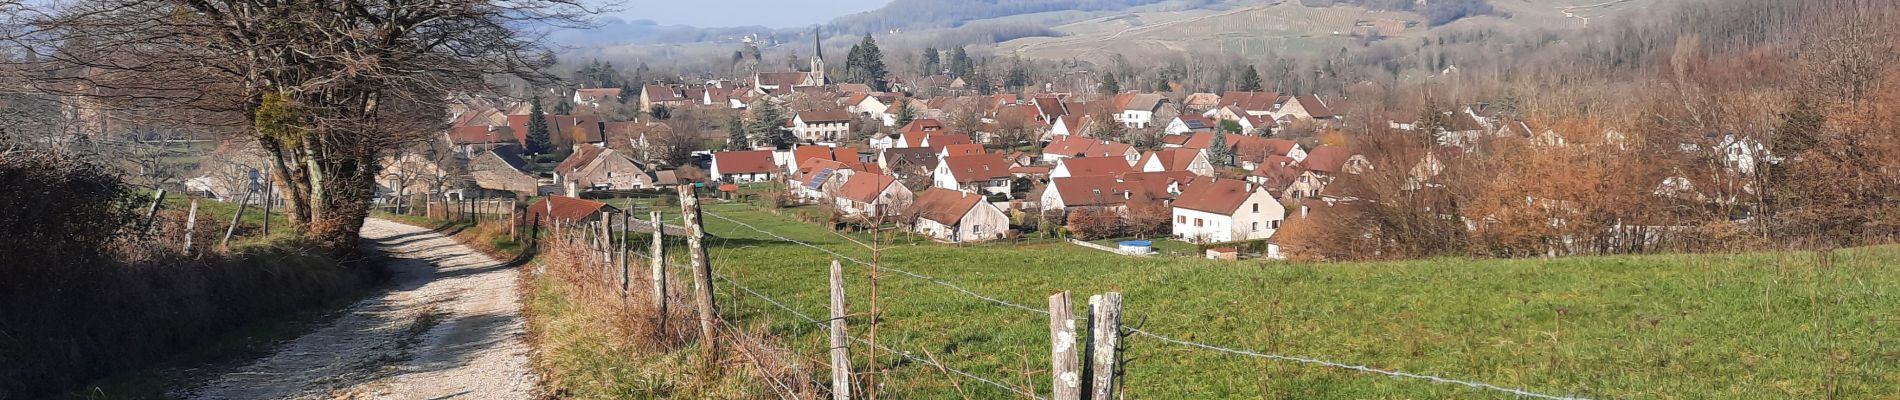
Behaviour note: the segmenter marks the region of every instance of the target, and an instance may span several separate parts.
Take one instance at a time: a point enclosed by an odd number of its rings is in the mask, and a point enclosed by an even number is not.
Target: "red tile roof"
[[[961,191],[932,187],[919,194],[912,207],[917,211],[920,217],[946,225],[955,225],[975,207],[985,199],[983,195]]]
[[[513,133],[514,131],[511,127],[503,126],[473,125],[475,126],[460,126],[452,128],[449,132],[450,140],[455,144],[493,144],[497,143],[514,144],[520,142]]]
[[[894,177],[877,173],[859,172],[852,175],[840,189],[838,196],[861,203],[872,203],[876,201],[879,195],[896,182]]]
[[[643,92],[647,100],[653,102],[680,101],[687,100],[680,91],[672,87],[660,85],[644,85]]]
[[[576,90],[577,96],[583,99],[605,99],[612,98],[617,101],[617,97],[621,95],[622,90],[619,88],[585,88]]]
[[[1089,157],[1125,157],[1127,152],[1134,147],[1127,144],[1073,135],[1058,137],[1043,148],[1044,154],[1054,154],[1066,156]]]
[[[1307,112],[1310,115],[1314,118],[1324,119],[1333,117],[1334,113],[1325,103],[1315,96],[1311,95],[1296,96],[1294,101],[1298,101]]]
[[[1264,112],[1271,111],[1281,103],[1281,94],[1274,92],[1228,92],[1220,98],[1216,107],[1236,106],[1244,111],[1257,112]]]
[[[983,154],[985,149],[982,145],[970,143],[963,143],[961,144],[953,144],[941,146],[943,152],[947,152],[948,156],[957,156]]]
[[[1159,160],[1164,171],[1187,171],[1197,157],[1201,154],[1201,150],[1180,148],[1151,151],[1145,153],[1136,165],[1144,167],[1152,160]]]
[[[977,154],[975,155],[953,156],[942,159],[942,163],[946,164],[956,181],[962,183],[976,182],[1011,176],[1010,169],[1013,164],[999,155],[995,154]]]
[[[719,172],[723,174],[746,173],[768,173],[778,169],[773,160],[773,152],[769,150],[753,150],[751,151],[726,151],[713,153],[714,163],[719,167]]]
[[[1194,182],[1183,189],[1183,193],[1174,201],[1172,206],[1224,215],[1232,215],[1247,199],[1252,193],[1247,191],[1249,185],[1244,181],[1236,179],[1211,179]]]
[[[1336,174],[1342,172],[1345,165],[1352,155],[1349,150],[1338,146],[1319,146],[1310,151],[1301,163],[1304,168],[1315,171],[1332,174]]]
[[[828,109],[824,110],[816,110],[799,112],[796,117],[807,123],[848,122],[851,118],[851,114],[847,111],[842,109]]]
[[[1096,176],[1109,176],[1125,174],[1136,171],[1127,162],[1125,158],[1117,157],[1072,157],[1059,160],[1059,164],[1066,167],[1071,177]]]
[[[579,221],[584,220],[602,211],[613,211],[617,209],[601,202],[557,195],[551,195],[527,207],[529,221],[541,221],[546,220],[557,221]]]
[[[607,151],[604,147],[590,145],[582,147],[557,165],[555,171],[565,174],[571,174],[588,165]]]

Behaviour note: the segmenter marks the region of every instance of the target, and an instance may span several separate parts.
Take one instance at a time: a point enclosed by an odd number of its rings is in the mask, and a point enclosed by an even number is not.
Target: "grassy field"
[[[1599,398],[1891,398],[1900,392],[1900,340],[1890,331],[1900,325],[1900,246],[1854,249],[1823,256],[1813,253],[1630,256],[1516,260],[1443,259],[1380,263],[1304,264],[1123,257],[1048,240],[1025,244],[943,245],[910,243],[883,250],[882,265],[933,276],[1007,302],[1045,309],[1048,294],[1069,289],[1081,305],[1088,295],[1110,290],[1124,293],[1128,323],[1160,335],[1227,347],[1489,383],[1544,394]],[[982,300],[925,280],[885,272],[881,280],[879,343],[1010,385],[1047,393],[1047,316]],[[1297,398],[1301,399],[1508,398],[1512,395],[1462,386],[1213,352],[1137,336],[1129,339],[1127,393],[1134,398]],[[827,255],[708,215],[715,270],[813,317],[825,314]],[[1009,397],[1010,392],[882,354],[887,392],[904,398]],[[721,282],[721,309],[745,322],[766,324],[809,357],[822,355],[825,336],[812,325]],[[821,228],[743,204],[714,203],[706,211],[868,261],[871,252]],[[868,268],[851,265],[847,284],[853,314],[864,315],[870,306]],[[851,318],[853,336],[867,337],[868,318]],[[853,347],[859,370],[864,368],[865,348]]]

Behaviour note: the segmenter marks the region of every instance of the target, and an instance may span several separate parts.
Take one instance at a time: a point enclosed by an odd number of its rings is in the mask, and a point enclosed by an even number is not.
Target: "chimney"
[[[959,193],[961,194],[960,198],[967,198],[970,193],[971,192],[965,191],[961,191],[960,189]]]

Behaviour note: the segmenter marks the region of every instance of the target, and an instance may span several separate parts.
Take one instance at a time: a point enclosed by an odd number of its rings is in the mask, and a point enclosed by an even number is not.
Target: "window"
[[[1177,223],[1187,223],[1186,218],[1183,214],[1182,216],[1177,216]]]
[[[1259,224],[1258,222],[1254,222],[1252,223],[1251,224],[1251,230],[1255,232],[1257,232],[1261,229],[1259,229]]]
[[[1259,206],[1261,206],[1257,203],[1256,203],[1252,205],[1252,212],[1255,213],[1259,213],[1260,211]]]
[[[972,226],[973,233],[977,235],[981,235],[984,233],[983,226],[978,224]]]
[[[1198,218],[1194,219],[1194,226],[1199,227],[1200,227],[1204,226],[1204,222],[1202,218]]]
[[[1269,222],[1269,229],[1278,229],[1280,228],[1281,220],[1274,220]]]

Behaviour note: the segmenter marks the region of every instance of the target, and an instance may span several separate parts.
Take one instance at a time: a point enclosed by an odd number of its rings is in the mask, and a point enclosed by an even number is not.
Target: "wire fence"
[[[1482,382],[1370,367],[1364,365],[1338,362],[1309,357],[1284,355],[1237,348],[1175,338],[1138,328],[1129,328],[1133,334],[1158,340],[1167,343],[1227,354],[1342,369],[1391,377],[1414,379],[1444,384],[1460,385],[1476,389],[1500,392],[1522,397],[1551,400],[1587,400],[1586,398],[1563,395],[1553,395],[1534,392],[1521,388],[1512,388]],[[893,272],[934,283],[995,305],[1023,310],[1036,314],[1047,316],[1049,311],[1003,300],[974,291],[950,281],[906,270],[869,263],[842,253],[766,230],[745,222],[707,211],[701,213],[775,238],[782,241],[817,250],[842,260],[883,271]],[[796,311],[755,292],[751,292],[756,296],[766,299],[778,307]]]

